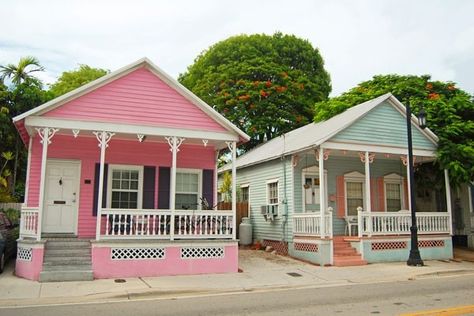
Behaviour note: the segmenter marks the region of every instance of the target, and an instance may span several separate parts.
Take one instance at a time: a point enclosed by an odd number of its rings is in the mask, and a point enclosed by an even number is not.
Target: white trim
[[[279,178],[275,178],[267,180],[266,179],[266,184],[275,183],[273,182],[278,182],[279,180]]]
[[[247,181],[247,183],[240,184],[240,188],[245,188],[250,186],[250,185]]]
[[[280,191],[279,193],[280,188],[278,179],[276,180],[272,179],[274,180],[267,181],[266,184],[266,197],[265,204],[268,205],[279,205],[280,203]],[[269,185],[276,183],[277,185],[277,203],[270,203],[269,198],[270,200],[269,191]]]
[[[199,108],[210,117],[226,129],[240,136],[243,140],[247,141],[251,138],[223,116],[213,109],[203,101],[153,63],[147,58],[142,58],[128,65],[106,75],[83,86],[39,106],[13,118],[13,121],[16,122],[29,116],[36,114],[41,115],[51,110],[79,97],[99,88],[140,68],[145,67],[166,83],[177,92]]]
[[[311,177],[312,179],[316,177],[320,180],[321,180],[319,176],[319,167],[316,165],[302,169],[301,175],[302,175],[301,183],[302,187],[302,213],[307,213],[306,208],[305,189],[304,190],[305,181],[306,177]],[[327,201],[328,199],[328,187],[327,174],[328,172],[326,168],[324,171],[324,178],[325,194]],[[316,171],[312,168],[315,167]],[[320,209],[321,207],[321,202],[320,204]],[[320,181],[320,185],[321,187],[321,183]]]
[[[26,205],[28,205],[28,198],[29,192],[30,178],[31,158],[32,144],[34,140],[34,137],[30,136],[29,138],[28,149],[27,162],[26,177],[25,184],[24,203]]]
[[[25,127],[53,127],[63,129],[79,129],[85,131],[94,131],[103,130],[117,133],[132,134],[143,134],[149,136],[173,136],[185,138],[193,138],[197,139],[204,138],[211,140],[230,141],[238,141],[238,136],[232,134],[227,132],[220,132],[204,131],[188,129],[174,128],[158,127],[142,125],[136,125],[124,123],[115,123],[105,122],[87,121],[73,120],[34,116],[30,116],[25,119]]]
[[[106,204],[107,208],[112,208],[111,204],[112,200],[112,192],[113,170],[129,170],[138,171],[138,184],[137,209],[142,209],[143,201],[143,173],[144,167],[139,165],[135,165],[113,164],[108,164],[107,187],[107,199]],[[137,190],[131,190],[128,192],[134,192]],[[123,190],[119,190],[117,191],[126,192]]]
[[[178,173],[185,174],[197,174],[198,176],[198,185],[197,200],[197,204],[196,209],[201,211],[202,207],[202,206],[200,202],[200,198],[202,197],[202,169],[184,168],[176,168],[176,176]],[[180,194],[194,194],[194,192],[179,192]],[[176,203],[176,194],[178,194],[178,191],[175,188],[175,205]],[[174,209],[178,210],[178,211],[183,209],[177,208]]]
[[[388,174],[383,177],[384,189],[384,208],[386,212],[388,212],[387,201],[387,193],[386,184],[399,184],[400,186],[400,198],[401,210],[407,209],[407,198],[404,193],[404,177],[396,173],[391,173],[389,174]]]
[[[394,154],[407,155],[407,148],[378,145],[371,145],[360,142],[353,141],[351,142],[338,142],[332,141],[324,143],[324,148],[340,150],[355,151],[360,151],[364,152],[366,151],[374,153],[383,153]],[[418,149],[413,148],[413,156],[431,157],[435,159],[436,155],[435,151],[426,150]]]
[[[363,204],[362,206],[365,211],[366,207],[366,203],[367,204],[365,192],[366,191],[365,184],[366,178],[365,180],[365,175],[359,172],[355,171],[352,172],[344,174],[344,187],[345,209],[345,216],[352,216],[348,214],[347,191],[347,182],[352,182],[361,183],[362,185],[362,194]]]

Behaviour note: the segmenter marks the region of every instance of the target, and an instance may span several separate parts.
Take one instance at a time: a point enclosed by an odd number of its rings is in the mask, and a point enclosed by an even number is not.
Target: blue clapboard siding
[[[324,168],[327,172],[328,196],[336,194],[336,177],[355,171],[365,174],[365,167],[358,157],[329,156],[328,160],[324,161]],[[294,213],[301,213],[303,209],[303,196],[302,173],[302,169],[313,166],[319,166],[313,155],[308,154],[301,157],[299,162],[294,171]],[[382,177],[391,173],[395,173],[406,176],[406,167],[402,164],[400,160],[391,160],[381,158],[381,154],[377,154],[374,161],[370,166],[370,177],[375,178]],[[328,206],[333,207],[333,231],[334,235],[340,235],[344,234],[345,226],[344,220],[337,217],[337,211],[336,202],[328,201]]]
[[[406,147],[407,141],[406,120],[398,110],[394,108],[391,104],[384,102],[372,110],[363,117],[358,120],[350,126],[334,136],[330,141],[351,141],[382,145],[390,145]],[[419,149],[435,150],[436,146],[413,125],[412,131],[413,147]]]

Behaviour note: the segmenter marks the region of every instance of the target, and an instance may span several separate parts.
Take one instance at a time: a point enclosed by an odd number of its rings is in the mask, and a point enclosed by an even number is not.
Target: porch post
[[[368,223],[368,231],[370,237],[372,234],[372,225],[371,206],[371,202],[370,181],[370,160],[369,153],[367,150],[365,153],[365,160],[364,158],[365,166],[365,194],[366,206],[366,210],[369,214]]]
[[[33,138],[31,135],[29,138],[28,150],[27,163],[26,176],[25,185],[24,204],[24,205],[28,206],[28,202],[29,186],[30,177],[31,157],[31,153]]]
[[[172,152],[172,163],[170,179],[170,197],[169,201],[170,205],[169,204],[171,214],[170,229],[170,240],[174,240],[175,224],[175,203],[176,181],[177,157],[177,152],[179,152],[179,147],[185,139],[176,137],[177,136],[165,137],[170,147],[170,151]]]
[[[320,235],[323,240],[325,237],[325,229],[326,225],[325,220],[325,209],[326,211],[325,202],[325,188],[324,167],[324,149],[320,147],[318,156],[319,164],[319,177],[320,181],[319,186],[320,190],[320,217],[321,215],[320,221],[321,225],[320,230]]]
[[[410,212],[412,208],[411,201],[411,189],[410,191],[411,185],[411,180],[409,174],[410,176],[410,165],[408,162],[408,156],[406,162],[407,171],[406,169],[407,179],[407,186],[408,190],[407,190],[408,195],[406,198],[408,201],[408,209]]]
[[[40,182],[38,206],[37,229],[37,238],[38,242],[41,238],[42,226],[42,216],[44,208],[44,199],[45,185],[46,169],[47,157],[48,145],[51,144],[51,140],[54,135],[59,129],[44,127],[46,128],[36,128],[41,139],[42,147],[41,174],[40,172]]]
[[[449,177],[448,170],[444,168],[445,184],[446,196],[447,210],[449,217],[449,232],[451,236],[453,235],[453,231],[452,214],[452,210],[451,191]]]
[[[212,208],[215,204],[217,210],[218,200],[218,176],[217,172],[218,168],[218,164],[219,150],[216,150],[215,153],[215,165],[214,176],[214,180],[213,189],[214,187],[213,195],[214,205],[211,205]]]
[[[112,137],[115,133],[108,132],[104,131],[98,132],[93,132],[99,142],[99,146],[101,150],[100,154],[100,158],[99,179],[97,208],[96,229],[96,240],[100,240],[101,220],[102,211],[103,195],[104,175],[105,153],[107,146],[108,148],[108,143]]]
[[[236,181],[237,183],[236,174],[236,143],[235,141],[233,142],[227,142],[228,147],[232,154],[232,215],[233,213],[232,220],[232,239],[236,241],[236,229],[237,225],[236,216],[237,216],[236,211],[237,202]]]

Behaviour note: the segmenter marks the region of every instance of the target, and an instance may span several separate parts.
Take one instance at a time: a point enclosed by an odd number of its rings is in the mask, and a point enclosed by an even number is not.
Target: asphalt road
[[[317,288],[279,290],[239,293],[222,295],[187,297],[179,296],[172,298],[146,297],[136,300],[81,304],[71,304],[51,306],[36,306],[16,308],[0,308],[0,316],[7,316],[11,315],[20,316],[25,315],[46,316],[84,316],[131,315],[135,316],[146,315],[255,315],[361,315],[397,315],[405,313],[474,304],[474,274],[399,282]]]

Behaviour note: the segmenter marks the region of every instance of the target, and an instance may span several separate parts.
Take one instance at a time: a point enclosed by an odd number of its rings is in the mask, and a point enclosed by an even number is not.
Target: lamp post
[[[411,237],[411,247],[409,257],[407,261],[407,265],[412,266],[423,266],[424,264],[421,258],[420,253],[418,247],[418,239],[416,217],[415,190],[414,181],[413,158],[412,138],[411,125],[411,111],[410,104],[406,104],[406,109],[407,134],[408,142],[408,165],[410,184],[410,189],[409,187],[411,206],[411,212],[412,226],[410,227]],[[422,108],[418,116],[418,123],[421,129],[426,128],[426,113]]]

